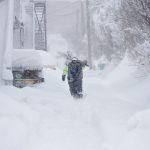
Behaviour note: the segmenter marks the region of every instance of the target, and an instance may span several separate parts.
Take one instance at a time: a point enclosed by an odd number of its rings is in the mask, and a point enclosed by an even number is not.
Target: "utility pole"
[[[79,10],[77,10],[76,13],[76,35],[78,38],[79,34]]]
[[[80,5],[81,9],[81,15],[80,19],[81,25],[81,33],[82,39],[84,37],[85,33],[85,6],[82,0],[81,2],[81,7]]]
[[[89,4],[89,0],[86,0],[86,10],[87,24],[87,33],[88,47],[88,61],[90,69],[92,69],[92,55],[91,42],[91,29],[90,24],[91,26],[90,21],[90,17]]]

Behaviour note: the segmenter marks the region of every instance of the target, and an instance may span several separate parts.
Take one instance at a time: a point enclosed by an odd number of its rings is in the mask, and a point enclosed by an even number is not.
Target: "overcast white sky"
[[[67,1],[72,2],[77,1],[79,0],[46,0],[49,1]]]
[[[80,3],[74,3],[72,4],[70,3],[76,0],[47,0],[47,21],[48,33],[53,33],[71,29],[72,30],[76,24],[77,13],[79,6],[80,8]]]

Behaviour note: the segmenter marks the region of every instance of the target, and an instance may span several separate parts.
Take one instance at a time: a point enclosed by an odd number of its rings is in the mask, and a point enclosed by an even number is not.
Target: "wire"
[[[61,18],[54,17],[56,18],[51,17],[50,20],[52,21],[48,23],[51,24],[52,24],[52,23],[60,21],[61,22],[63,20],[60,20],[64,18],[59,19]],[[71,14],[67,15],[61,16],[64,17],[71,15]],[[72,13],[72,15],[74,14],[76,13]]]
[[[74,1],[76,2],[72,2],[72,3],[65,6],[61,8],[57,9],[55,9],[54,11],[48,12],[52,14],[58,11],[64,10],[64,9],[74,5],[75,4],[79,3],[79,1]]]
[[[56,14],[52,16],[63,16],[61,17],[65,16],[69,16],[75,14],[76,14],[77,11],[74,11],[69,13],[63,14]]]
[[[51,18],[51,22],[49,22],[49,24],[60,21],[61,22],[62,20],[61,20],[63,18],[59,19],[55,17],[55,18]],[[66,16],[69,16],[69,15],[66,15]],[[64,17],[66,17],[64,16]],[[71,14],[70,14],[71,15]]]

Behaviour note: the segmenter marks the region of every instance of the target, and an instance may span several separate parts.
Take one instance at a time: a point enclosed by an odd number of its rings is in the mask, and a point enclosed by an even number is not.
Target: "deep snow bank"
[[[142,111],[138,113],[137,113],[132,117],[131,118],[128,122],[127,131],[126,129],[125,135],[123,139],[119,145],[119,148],[116,150],[149,150],[150,148],[150,141],[149,143],[150,135],[150,109],[148,110]]]
[[[149,107],[150,105],[149,99],[150,95],[149,91],[148,90],[150,87],[150,76],[148,76],[145,78],[143,78],[137,77],[137,66],[133,65],[133,63],[129,58],[127,54],[126,54],[123,60],[107,77],[103,82],[105,84],[111,89],[116,92],[117,95],[123,97],[125,101],[126,100],[128,101],[144,107],[146,106]]]
[[[126,54],[124,58],[120,63],[106,78],[106,82],[109,84],[124,84],[129,82],[134,79],[134,74],[137,68],[137,67],[132,65],[132,61],[129,58],[127,54]]]
[[[10,150],[10,146],[12,150],[45,150],[49,149],[58,150],[84,150],[82,149],[91,150],[116,150],[119,146],[120,150],[129,150],[127,149],[123,149],[128,139],[132,139],[128,147],[132,150],[137,150],[137,149],[132,149],[136,144],[130,133],[133,131],[135,126],[141,128],[142,121],[147,126],[150,122],[146,122],[149,113],[143,114],[147,117],[143,120],[143,115],[133,116],[130,120],[130,117],[141,109],[136,105],[126,102],[119,98],[111,91],[101,85],[97,75],[93,72],[89,72],[84,79],[84,90],[87,94],[83,100],[75,100],[70,96],[67,81],[62,83],[61,78],[62,71],[57,70],[55,71],[47,69],[43,72],[45,72],[46,83],[38,85],[33,88],[27,87],[22,89],[18,89],[13,87],[0,87],[0,91],[9,95],[11,99],[1,94],[2,99],[0,101],[0,120],[3,125],[0,124],[1,131],[0,137],[2,140],[2,146],[0,143],[0,149]],[[146,142],[141,140],[141,145],[146,144],[147,148],[150,146]],[[134,134],[140,136],[137,129]],[[142,137],[147,138],[145,132]],[[141,123],[137,122],[140,117]],[[13,115],[5,115],[7,113]],[[10,142],[10,145],[6,144]],[[148,139],[150,138],[148,134]]]
[[[29,144],[28,141],[30,140],[30,136],[29,135],[34,132],[34,127],[36,124],[37,118],[37,114],[28,107],[27,106],[25,103],[21,103],[17,102],[13,99],[7,96],[0,92],[0,149],[10,150],[17,150],[21,149],[23,150],[28,149]]]
[[[124,136],[120,143],[118,144],[117,149],[118,150],[148,150],[150,149],[150,145],[149,141],[150,137],[150,109],[149,111],[150,105],[150,100],[149,102],[150,94],[149,90],[150,88],[150,75],[145,78],[141,78],[137,77],[137,67],[133,65],[133,62],[129,59],[127,55],[126,55],[122,62],[118,65],[118,66],[107,78],[105,82],[105,83],[109,88],[110,89],[116,93],[116,97],[118,97],[123,100],[133,104],[138,105],[143,108],[143,110],[131,116],[126,125],[126,129],[124,132]],[[144,109],[148,108],[148,110]]]

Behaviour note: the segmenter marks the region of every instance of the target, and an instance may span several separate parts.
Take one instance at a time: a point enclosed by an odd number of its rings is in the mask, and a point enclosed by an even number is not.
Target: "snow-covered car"
[[[16,49],[14,50],[13,51],[12,63],[13,79],[13,85],[17,87],[24,87],[30,85],[32,85],[38,83],[44,82],[43,69],[44,67],[51,66],[52,69],[55,69],[54,65],[52,65],[52,61],[49,53],[45,52],[45,51],[29,49]]]

